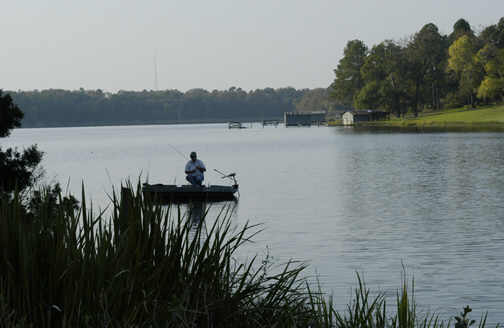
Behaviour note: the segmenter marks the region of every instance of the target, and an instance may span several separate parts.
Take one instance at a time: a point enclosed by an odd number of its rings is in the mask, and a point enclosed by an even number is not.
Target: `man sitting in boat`
[[[185,169],[186,176],[186,180],[193,185],[197,185],[201,186],[204,179],[204,173],[206,170],[205,166],[201,160],[197,159],[197,155],[196,152],[191,152],[190,157],[191,158],[187,163]]]

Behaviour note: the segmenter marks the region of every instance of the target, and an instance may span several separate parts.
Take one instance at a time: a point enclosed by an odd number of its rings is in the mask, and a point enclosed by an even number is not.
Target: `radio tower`
[[[157,60],[157,51],[154,56],[154,90],[157,91],[159,90],[158,83],[158,77]]]

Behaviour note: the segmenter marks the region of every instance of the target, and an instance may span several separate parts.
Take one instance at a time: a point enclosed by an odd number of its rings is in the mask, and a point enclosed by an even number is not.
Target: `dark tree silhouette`
[[[10,135],[10,131],[15,127],[21,127],[21,120],[24,115],[22,111],[14,104],[10,95],[8,94],[4,95],[1,89],[0,92],[0,137],[5,137]]]
[[[36,144],[19,152],[15,149],[9,148],[4,152],[0,147],[0,193],[8,193],[17,189],[21,191],[34,184],[39,177],[41,177],[41,173],[37,173],[38,166],[42,159],[43,153],[39,151]],[[11,96],[0,91],[0,137],[5,137],[9,136],[12,129],[16,127],[20,127],[23,113],[18,106],[14,104]]]

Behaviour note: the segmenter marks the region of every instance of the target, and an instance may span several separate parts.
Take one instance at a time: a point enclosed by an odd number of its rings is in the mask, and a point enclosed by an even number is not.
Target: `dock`
[[[268,126],[273,126],[277,127],[281,122],[281,120],[264,120],[263,119],[262,124],[263,127]]]
[[[241,122],[231,121],[229,122],[228,123],[228,129],[244,129],[248,127],[243,126]]]
[[[326,116],[327,113],[324,111],[312,111],[308,112],[288,112],[284,113],[284,122],[286,127],[290,127],[294,126],[298,127],[303,126],[310,126],[314,125],[316,126],[327,125]]]

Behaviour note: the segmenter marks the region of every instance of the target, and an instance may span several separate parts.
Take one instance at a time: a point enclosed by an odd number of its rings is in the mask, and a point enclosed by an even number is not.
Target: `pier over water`
[[[311,111],[309,112],[288,112],[284,113],[284,123],[286,127],[295,126],[307,126],[316,125],[318,126],[326,124],[326,111]]]

